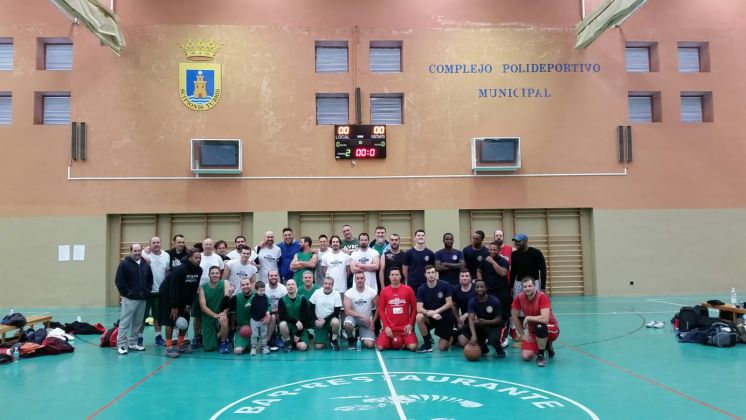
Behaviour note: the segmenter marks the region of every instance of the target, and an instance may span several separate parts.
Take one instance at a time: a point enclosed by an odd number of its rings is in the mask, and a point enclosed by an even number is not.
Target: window
[[[680,98],[681,122],[690,123],[713,122],[712,107],[712,92],[682,92]]]
[[[640,123],[661,122],[661,107],[660,92],[630,92],[628,95],[628,118],[631,123]]]
[[[0,125],[7,125],[11,124],[12,120],[12,97],[10,92],[0,92]]]
[[[402,71],[401,67],[402,41],[370,41],[370,53],[369,57],[370,65],[370,71],[376,73],[397,73]]]
[[[316,41],[316,56],[316,73],[348,73],[348,48],[347,41]]]
[[[658,71],[657,47],[657,43],[647,42],[628,42],[625,47],[625,67],[627,72],[654,72]]]
[[[702,42],[678,42],[678,71],[684,73],[688,73],[709,72],[709,48],[708,43]]]
[[[316,97],[316,115],[317,125],[349,124],[349,98],[347,94],[325,94],[319,93]]]
[[[370,101],[370,117],[371,124],[400,125],[403,123],[403,94],[371,94]]]
[[[12,38],[0,38],[0,71],[8,71],[12,70],[13,66],[14,51],[13,50],[13,42]]]
[[[42,70],[65,71],[72,70],[73,62],[73,44],[68,38],[37,38],[37,69]]]
[[[35,117],[34,119],[36,124],[53,125],[65,125],[70,123],[71,103],[70,92],[36,92],[35,97]]]

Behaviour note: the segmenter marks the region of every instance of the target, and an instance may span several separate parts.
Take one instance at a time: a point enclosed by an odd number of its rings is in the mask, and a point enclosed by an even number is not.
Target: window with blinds
[[[348,48],[347,41],[317,41],[315,48],[315,71],[318,73],[348,73]]]
[[[402,51],[402,45],[401,41],[371,41],[369,51],[370,71],[374,73],[397,73],[402,71],[401,63]]]
[[[625,66],[627,72],[650,72],[650,47],[625,47]]]
[[[630,95],[628,98],[628,117],[630,122],[635,123],[648,123],[653,122],[653,96],[636,96]]]
[[[12,97],[10,92],[0,92],[0,125],[7,125],[11,124],[12,120]]]
[[[678,47],[678,66],[679,72],[686,73],[693,73],[700,72],[700,49],[697,47]]]
[[[49,43],[45,45],[45,69],[50,70],[59,71],[72,70],[73,62],[73,45],[70,43]]]
[[[14,56],[13,43],[11,38],[0,38],[0,71],[8,71],[12,70],[13,66],[13,58]]]
[[[65,95],[48,95],[42,96],[43,108],[42,122],[46,125],[65,125],[70,123],[71,99],[69,94]]]
[[[703,121],[703,100],[702,96],[680,96],[681,122],[694,123],[699,123]]]
[[[349,124],[349,98],[347,94],[317,94],[316,99],[316,115],[317,125]]]
[[[371,124],[400,125],[403,123],[403,94],[371,94],[370,101],[370,117]]]

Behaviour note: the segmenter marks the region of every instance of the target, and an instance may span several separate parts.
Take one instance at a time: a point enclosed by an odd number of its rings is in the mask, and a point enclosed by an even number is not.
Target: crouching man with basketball
[[[523,289],[517,297],[513,300],[511,313],[513,324],[516,328],[516,333],[523,341],[521,355],[524,361],[528,361],[536,357],[538,367],[546,367],[545,350],[547,350],[550,358],[554,357],[554,350],[551,343],[559,337],[559,328],[558,323],[551,309],[551,303],[547,295],[536,289],[534,277],[524,276],[522,280]],[[526,317],[521,324],[519,316],[521,310]]]
[[[392,268],[389,272],[390,285],[382,290],[378,300],[378,310],[383,328],[376,341],[377,350],[392,349],[399,350],[405,346],[411,351],[416,351],[418,342],[414,330],[414,325],[417,313],[417,302],[415,294],[411,287],[401,283],[402,274],[399,268]]]
[[[501,318],[502,310],[500,300],[493,296],[488,294],[486,284],[483,279],[477,279],[475,286],[476,296],[469,301],[468,308],[468,327],[466,324],[462,329],[462,333],[469,341],[469,345],[479,345],[482,355],[488,354],[489,350],[487,346],[487,340],[494,348],[498,358],[505,358],[505,353],[501,345],[500,335],[505,321]]]
[[[191,352],[191,347],[184,345],[190,311],[190,305],[194,302],[198,292],[199,284],[203,269],[200,267],[201,257],[200,250],[193,249],[188,252],[186,257],[187,263],[176,266],[170,271],[161,285],[159,291],[161,319],[166,328],[166,357],[176,358],[183,352]],[[182,318],[184,325],[179,326],[177,349],[173,348],[172,336],[178,318]]]
[[[251,331],[251,311],[247,304],[250,300],[252,293],[252,281],[250,277],[246,277],[240,280],[240,286],[241,292],[231,297],[229,302],[228,307],[235,311],[236,321],[238,334],[234,335],[234,354],[241,354],[250,347]]]

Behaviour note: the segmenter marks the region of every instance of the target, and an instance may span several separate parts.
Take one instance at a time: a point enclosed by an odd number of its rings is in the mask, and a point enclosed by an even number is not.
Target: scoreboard
[[[334,125],[335,141],[335,159],[386,159],[386,125]]]

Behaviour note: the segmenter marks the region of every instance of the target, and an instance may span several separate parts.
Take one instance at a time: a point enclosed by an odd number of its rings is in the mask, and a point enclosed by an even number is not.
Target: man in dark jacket
[[[174,358],[185,352],[191,352],[190,346],[185,344],[185,340],[188,324],[179,329],[177,343],[177,348],[174,348],[172,338],[174,328],[179,317],[184,318],[186,324],[190,317],[190,306],[194,301],[197,294],[202,273],[201,262],[201,252],[194,248],[187,252],[185,262],[177,266],[168,273],[159,290],[161,315],[161,319],[166,330],[166,356]]]
[[[118,266],[115,277],[115,284],[121,296],[121,311],[117,341],[119,354],[124,355],[128,353],[128,349],[139,351],[145,350],[144,346],[138,344],[137,340],[144,318],[146,298],[152,287],[153,277],[150,266],[142,258],[142,248],[140,244],[132,244],[130,248],[131,254],[124,259]]]

